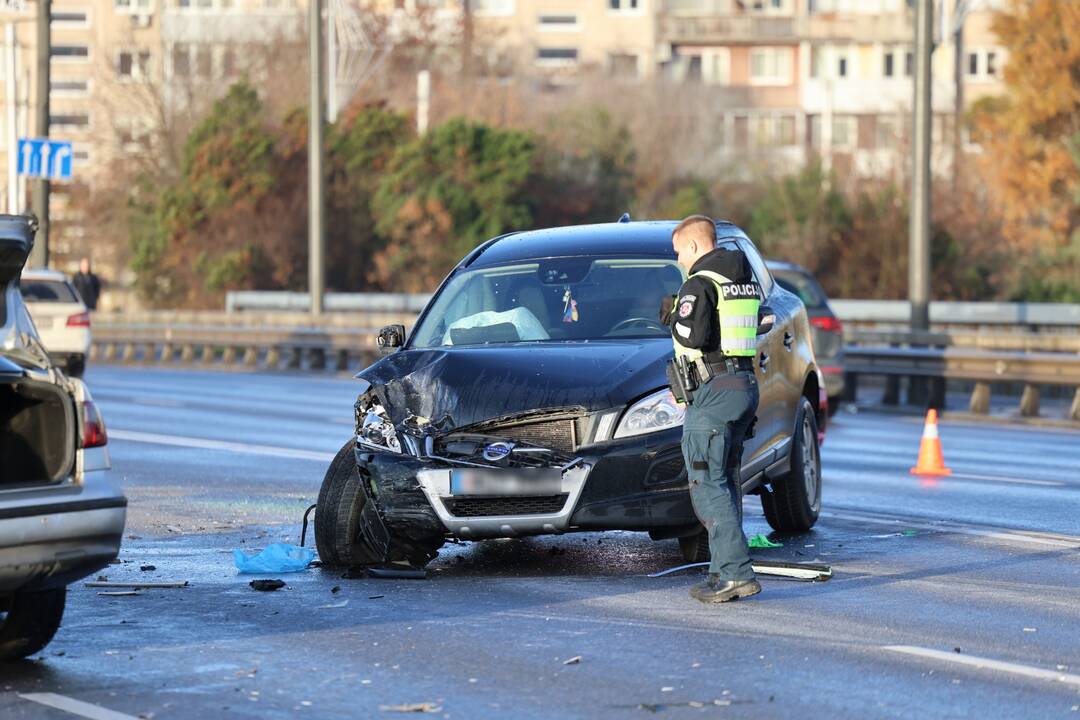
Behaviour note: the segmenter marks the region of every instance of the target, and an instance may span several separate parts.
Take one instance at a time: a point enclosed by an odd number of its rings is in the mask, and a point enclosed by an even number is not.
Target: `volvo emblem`
[[[500,461],[508,456],[512,451],[514,447],[514,443],[502,441],[498,441],[489,444],[484,448],[482,454],[485,459],[492,462]]]

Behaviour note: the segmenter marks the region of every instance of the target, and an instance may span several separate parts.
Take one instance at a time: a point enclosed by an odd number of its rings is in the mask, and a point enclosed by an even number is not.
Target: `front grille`
[[[501,437],[518,442],[545,448],[565,453],[573,453],[575,448],[574,435],[574,421],[570,418],[497,425],[484,425],[484,432],[491,435]]]
[[[511,516],[516,515],[547,514],[557,513],[563,509],[568,495],[564,493],[550,496],[532,496],[489,498],[478,498],[459,497],[447,501],[448,512],[457,517]]]

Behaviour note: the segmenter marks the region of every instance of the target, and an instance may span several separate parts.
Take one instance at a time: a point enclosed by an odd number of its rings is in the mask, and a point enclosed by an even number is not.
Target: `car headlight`
[[[380,404],[376,402],[364,406],[358,403],[356,410],[356,430],[357,440],[360,444],[377,449],[397,453],[402,453],[401,445],[395,425],[388,419],[385,408]]]
[[[649,396],[634,404],[623,416],[614,434],[614,438],[628,437],[682,426],[686,409],[677,403],[669,390],[665,389]]]

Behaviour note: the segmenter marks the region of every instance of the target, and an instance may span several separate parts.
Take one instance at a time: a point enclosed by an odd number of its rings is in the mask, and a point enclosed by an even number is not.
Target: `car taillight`
[[[79,312],[81,313],[74,314],[68,317],[66,323],[67,327],[90,327],[90,316],[88,312]]]
[[[820,330],[827,332],[843,333],[843,328],[842,324],[836,317],[826,316],[809,318],[811,325]]]
[[[101,413],[92,401],[87,400],[81,403],[83,416],[83,425],[82,448],[104,447],[107,443],[107,431]]]

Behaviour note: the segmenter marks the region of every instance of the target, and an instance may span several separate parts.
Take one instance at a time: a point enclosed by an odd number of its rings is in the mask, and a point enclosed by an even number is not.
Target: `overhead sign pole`
[[[933,19],[932,0],[917,0],[915,40],[914,121],[911,212],[909,234],[909,295],[911,310],[911,331],[924,332],[929,329],[930,259],[929,237],[930,231],[931,176],[930,171],[931,149],[931,62]]]
[[[15,24],[8,21],[5,30],[5,61],[6,117],[7,129],[5,141],[8,149],[7,186],[7,212],[11,214],[21,213],[23,201],[19,196],[17,113],[17,94],[16,71],[17,54]]]
[[[322,314],[325,272],[324,265],[325,239],[324,235],[325,193],[323,126],[324,122],[322,48],[322,16],[323,0],[310,0],[310,59],[309,159],[309,290],[311,315],[317,316]]]
[[[51,39],[50,33],[51,11],[51,0],[38,0],[36,63],[37,67],[36,88],[36,133],[39,138],[45,139],[49,137],[50,108],[49,104]],[[40,178],[34,181],[33,190],[33,208],[39,224],[37,237],[29,263],[35,267],[47,267],[49,260],[49,179]]]

